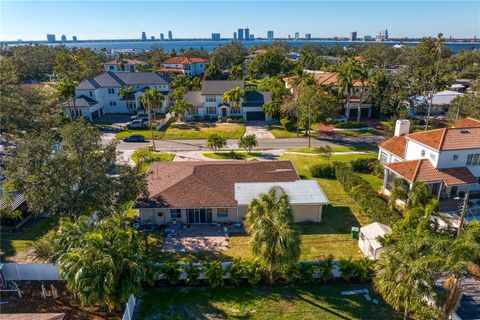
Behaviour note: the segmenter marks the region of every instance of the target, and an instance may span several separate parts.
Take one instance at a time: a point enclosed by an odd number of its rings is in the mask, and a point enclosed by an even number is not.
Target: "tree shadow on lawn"
[[[172,129],[185,130],[190,130],[199,131],[203,128],[211,128],[216,127],[216,124],[212,123],[187,123],[183,124],[172,124],[171,127]]]
[[[300,229],[301,234],[304,235],[327,234],[350,233],[352,227],[361,227],[359,222],[348,206],[336,206],[328,205],[323,207],[322,216],[322,222],[316,223],[301,223],[297,224]]]

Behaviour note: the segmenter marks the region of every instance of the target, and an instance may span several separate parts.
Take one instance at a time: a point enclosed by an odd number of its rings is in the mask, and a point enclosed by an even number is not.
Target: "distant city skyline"
[[[244,37],[248,39],[247,30],[256,37],[267,38],[267,31],[274,31],[275,38],[294,37],[296,32],[302,35],[309,34],[314,38],[349,37],[352,30],[356,30],[358,39],[368,34],[374,37],[383,29],[389,29],[389,38],[435,36],[441,31],[445,37],[464,38],[480,37],[480,1],[425,1],[421,2],[407,1],[304,1],[288,2],[266,1],[221,1],[217,2],[129,1],[50,1],[1,1],[0,3],[0,40],[6,41],[25,40],[46,40],[46,34],[55,34],[58,40],[62,34],[71,40],[74,34],[79,40],[92,39],[139,39],[144,31],[148,37],[160,38],[161,33],[166,34],[170,31],[175,35],[172,39],[189,38],[211,38],[212,33],[219,33],[226,38],[231,38],[235,31],[240,40],[240,28]],[[132,20],[119,19],[126,11]],[[181,22],[178,18],[179,12],[182,16]],[[88,19],[77,19],[77,17],[88,17]],[[242,16],[241,12],[249,12]],[[160,12],[162,19],[158,19]]]

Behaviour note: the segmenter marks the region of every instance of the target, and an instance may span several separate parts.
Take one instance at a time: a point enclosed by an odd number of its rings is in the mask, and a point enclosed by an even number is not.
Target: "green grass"
[[[294,138],[298,137],[296,131],[289,131],[282,129],[284,128],[280,126],[270,125],[269,128],[270,131],[275,138]],[[300,135],[301,137],[301,132]]]
[[[46,218],[33,218],[18,230],[14,232],[2,232],[1,239],[1,249],[0,256],[2,261],[6,258],[11,257],[20,252],[26,251],[31,247],[33,242],[39,239],[43,236],[50,230],[54,228],[54,223],[52,219]]]
[[[352,146],[331,146],[332,150],[332,152],[375,152],[379,151],[377,146],[367,145],[354,145]],[[293,152],[313,153],[317,153],[315,148],[294,148],[292,149],[287,150]]]
[[[245,131],[245,126],[242,124],[225,124],[203,123],[190,123],[186,124],[171,124],[166,130],[162,138],[163,139],[177,140],[188,139],[207,139],[210,135],[215,133],[220,134],[225,138],[230,139],[238,139],[244,135]]]
[[[216,153],[212,152],[207,152],[203,153],[203,157],[204,156],[211,159],[230,159],[243,160],[249,158],[253,158],[258,156],[262,153],[258,152],[253,152],[249,154],[246,152],[220,152]]]
[[[130,130],[126,129],[117,133],[115,136],[116,139],[123,139],[132,135],[135,134],[143,135],[146,139],[152,139],[152,135],[157,139],[161,139],[162,137],[165,133],[164,131],[154,130],[151,131],[147,129],[135,130]]]
[[[146,172],[148,170],[152,163],[157,162],[166,162],[171,161],[173,160],[175,156],[174,154],[164,153],[159,153],[151,151],[149,155],[149,159],[145,161],[144,161],[140,164],[141,166],[142,171]],[[132,155],[132,159],[136,165],[137,163],[138,165],[138,159],[134,152]]]
[[[369,174],[359,173],[358,175],[368,182],[376,192],[377,191],[383,186],[383,179],[380,178],[376,176]]]
[[[337,133],[348,136],[372,136],[376,134],[376,130],[375,129],[357,130],[351,130],[345,129],[347,130],[337,130],[336,133]]]
[[[269,319],[273,320],[278,319],[304,320],[309,319],[335,320],[380,319],[401,319],[400,315],[394,311],[382,300],[380,296],[374,293],[371,286],[363,284],[341,284],[329,285],[310,284],[299,286],[295,285],[266,287],[267,286],[251,287],[203,288],[151,288],[146,290],[139,307],[138,320],[155,319]],[[375,305],[365,299],[363,295],[342,296],[341,291],[354,290],[361,288],[369,288],[373,299],[379,299],[379,304]]]

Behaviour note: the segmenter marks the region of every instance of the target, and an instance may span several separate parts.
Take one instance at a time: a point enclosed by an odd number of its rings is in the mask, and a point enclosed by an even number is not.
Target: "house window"
[[[206,102],[216,102],[216,97],[214,96],[206,96]]]
[[[163,212],[162,211],[158,211],[157,214],[158,217],[162,217],[163,216]]]
[[[93,97],[93,92],[91,91],[89,91],[89,96],[92,97]]]
[[[127,101],[127,108],[130,109],[135,109],[135,102],[133,101]]]
[[[424,157],[425,155],[425,150],[422,150],[421,153],[421,157]]]
[[[380,162],[382,163],[386,163],[388,160],[388,156],[385,152],[381,152],[380,157]]]
[[[216,109],[218,108],[215,107],[207,107],[206,109],[206,113],[209,114],[215,114],[217,113]]]
[[[436,157],[434,153],[430,153],[430,159],[433,161],[435,161]]]
[[[170,215],[171,219],[177,219],[182,217],[181,213],[181,209],[170,209]]]
[[[114,70],[114,65],[110,65],[109,68],[110,70]]]
[[[480,154],[469,154],[467,157],[467,163],[465,164],[472,166],[480,165]]]
[[[192,107],[193,108],[189,108],[188,113],[191,115],[198,115],[198,108]]]
[[[458,159],[458,155],[456,154],[454,155],[453,156],[453,161],[459,160]]]
[[[116,102],[114,101],[110,101],[109,105],[110,103],[110,106],[116,106]]]
[[[115,94],[115,89],[113,88],[108,88],[108,94]]]
[[[233,107],[230,108],[230,113],[233,114],[239,114],[240,112],[240,108],[237,106]]]
[[[229,215],[228,208],[217,208],[217,218],[228,218]]]

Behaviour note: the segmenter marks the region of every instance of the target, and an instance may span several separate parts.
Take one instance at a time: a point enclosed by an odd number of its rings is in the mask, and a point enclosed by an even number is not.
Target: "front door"
[[[187,209],[187,223],[192,224],[202,224],[211,223],[212,221],[212,209]]]
[[[227,115],[227,108],[223,108],[221,109],[222,111],[221,110],[222,117],[226,117]]]

